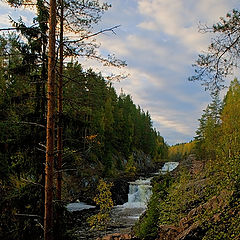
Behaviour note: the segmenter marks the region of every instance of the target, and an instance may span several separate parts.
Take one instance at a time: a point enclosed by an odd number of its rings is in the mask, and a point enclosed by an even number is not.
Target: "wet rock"
[[[131,234],[125,234],[116,233],[112,234],[102,237],[97,238],[96,240],[139,240],[139,238],[137,238]]]
[[[114,201],[114,205],[121,205],[128,201],[128,197],[129,185],[128,179],[124,178],[118,178],[120,179],[113,180],[113,187],[111,188],[113,203]]]

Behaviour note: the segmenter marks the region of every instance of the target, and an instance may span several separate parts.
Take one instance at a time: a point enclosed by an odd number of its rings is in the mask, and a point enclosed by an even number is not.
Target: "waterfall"
[[[130,182],[129,189],[128,200],[129,201],[124,204],[123,203],[123,207],[128,208],[146,208],[148,200],[149,200],[152,193],[151,186],[151,182],[152,176],[151,178],[143,179],[136,180],[135,182]],[[166,162],[160,171],[154,175],[162,174],[166,174],[166,173],[174,170],[179,164],[179,162]]]
[[[130,182],[129,188],[128,201],[128,202],[123,205],[124,207],[129,208],[146,208],[147,203],[152,193],[150,181],[151,181],[151,178],[150,178],[143,180],[141,179],[137,180],[134,182]]]
[[[160,171],[160,173],[165,174],[166,172],[170,172],[174,170],[179,164],[179,162],[166,162]]]
[[[151,178],[143,179],[139,179],[133,182],[130,182],[129,189],[128,200],[129,201],[122,205],[117,206],[119,207],[128,208],[132,209],[135,208],[141,208],[145,209],[147,205],[148,200],[149,200],[152,193],[151,186],[151,182],[152,176]],[[80,211],[84,209],[95,208],[95,206],[88,205],[82,202],[78,202],[76,203],[71,203],[67,205],[68,212],[69,211]],[[168,162],[166,163],[165,163],[161,170],[157,173],[155,175],[161,174],[165,174],[165,173],[173,170],[180,164],[177,162]]]

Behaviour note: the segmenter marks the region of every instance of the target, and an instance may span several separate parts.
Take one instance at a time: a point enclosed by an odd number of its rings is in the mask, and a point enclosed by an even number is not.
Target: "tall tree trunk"
[[[43,41],[42,54],[42,62],[41,81],[41,112],[40,123],[45,126],[46,124],[46,104],[47,100],[46,93],[46,89],[47,71],[47,58],[46,54],[47,42],[47,38],[46,41]],[[45,168],[44,163],[45,159],[42,157],[41,156],[42,166],[42,175],[41,182],[42,186],[45,186]],[[42,199],[42,203],[43,203],[41,207],[41,215],[44,215],[45,207],[44,208],[45,196],[45,190],[43,187],[41,195]]]
[[[47,116],[47,130],[46,155],[46,159],[45,174],[46,172],[45,181],[45,200],[44,223],[44,240],[53,240],[53,175],[54,153],[54,136],[55,114],[55,66],[56,68],[55,59],[55,44],[56,14],[56,0],[50,0],[50,5],[49,28],[49,42],[48,65],[48,90],[47,94],[48,100],[47,98],[48,103]]]
[[[41,123],[44,124],[45,124],[46,112],[46,91],[45,87],[46,87],[47,72],[47,64],[46,47],[47,47],[45,42],[45,40],[43,44],[42,57],[42,62],[43,60],[42,67],[41,75],[42,87],[42,93],[41,110]]]
[[[60,49],[59,60],[59,73],[58,92],[58,117],[59,122],[57,130],[57,148],[58,156],[57,167],[58,171],[57,178],[57,198],[60,202],[61,200],[61,195],[62,175],[62,154],[63,150],[62,135],[63,130],[62,127],[62,111],[63,105],[62,107],[63,101],[63,12],[64,8],[63,4],[63,0],[60,0],[61,11],[60,20],[60,46],[59,51]]]
[[[61,202],[62,179],[62,165],[63,143],[62,137],[63,131],[63,125],[62,127],[63,122],[62,118],[63,104],[63,15],[64,11],[63,0],[59,0],[61,9],[60,16],[60,45],[59,52],[60,50],[59,57],[59,67],[58,88],[58,116],[57,137],[57,182],[56,186],[57,194],[57,199],[59,203],[59,205],[57,209],[57,217],[56,215],[57,225],[58,230],[57,233],[58,239],[61,239],[61,223],[60,219],[62,219],[62,212],[60,204]]]

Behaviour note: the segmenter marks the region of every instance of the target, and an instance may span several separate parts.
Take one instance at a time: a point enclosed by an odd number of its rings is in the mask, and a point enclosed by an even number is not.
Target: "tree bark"
[[[61,201],[62,178],[62,170],[61,172],[62,166],[62,161],[63,145],[62,136],[63,130],[62,121],[63,101],[63,15],[64,11],[63,0],[60,0],[61,13],[60,14],[60,45],[59,52],[60,50],[59,57],[59,72],[58,93],[58,117],[57,138],[57,150],[58,154],[57,161],[57,168],[58,172],[57,173],[57,201]]]
[[[58,101],[57,105],[58,107],[57,112],[58,110],[58,116],[57,137],[57,174],[56,191],[56,195],[58,202],[59,203],[57,207],[56,218],[56,222],[57,230],[56,235],[58,240],[62,239],[62,230],[61,232],[62,226],[61,222],[62,216],[61,198],[62,192],[62,165],[63,143],[62,137],[63,133],[63,121],[62,117],[63,107],[63,21],[64,15],[63,17],[64,11],[63,0],[59,0],[60,10],[60,32],[59,59],[59,65],[58,86],[58,98],[57,96]]]
[[[56,68],[55,59],[55,44],[56,38],[55,40],[56,18],[56,0],[50,0],[50,4],[49,27],[49,42],[48,65],[48,89],[47,95],[48,99],[47,100],[48,104],[47,115],[47,129],[46,150],[45,181],[45,200],[44,223],[44,240],[53,240],[53,175],[54,153],[54,136],[55,114],[55,66]]]

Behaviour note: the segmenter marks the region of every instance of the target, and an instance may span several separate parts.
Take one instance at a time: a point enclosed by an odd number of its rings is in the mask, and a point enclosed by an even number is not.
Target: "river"
[[[129,233],[132,227],[146,209],[148,200],[151,196],[152,192],[151,188],[151,180],[153,177],[149,178],[145,178],[139,179],[133,182],[130,182],[129,186],[128,201],[122,205],[118,205],[113,208],[111,212],[111,219],[108,229],[103,233],[97,233],[90,235],[78,239],[96,239],[96,236],[110,234],[118,232],[119,233]],[[80,211],[86,209],[95,208],[95,206],[88,205],[79,201],[78,203],[72,203],[67,205],[67,209],[70,211]],[[152,175],[165,174],[170,171],[172,171],[180,164],[177,162],[167,162],[158,173]]]

